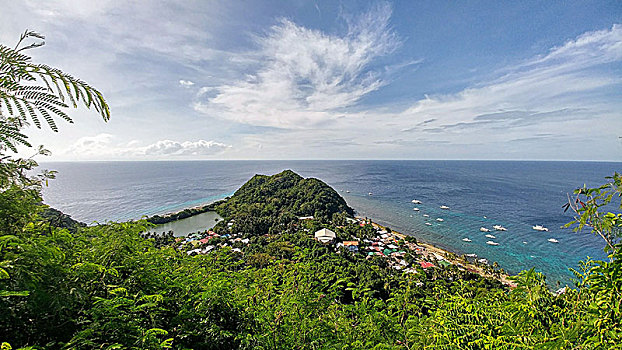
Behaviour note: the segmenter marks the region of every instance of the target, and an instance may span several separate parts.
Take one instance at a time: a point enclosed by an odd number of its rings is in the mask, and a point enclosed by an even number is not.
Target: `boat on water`
[[[483,232],[487,232],[491,231],[489,229],[484,227],[480,227],[480,231]]]
[[[414,210],[412,211],[419,211],[420,209],[416,207],[412,209]]]
[[[429,215],[427,214],[423,214],[423,217],[429,217]]]
[[[467,257],[476,258],[477,256],[477,254],[471,253],[464,255]]]
[[[369,192],[368,195],[371,196],[374,194],[371,192]]]
[[[450,208],[449,207],[445,205],[441,205],[440,208],[441,209],[445,210],[449,210]]]
[[[414,199],[411,201],[413,204],[422,204],[422,202],[420,200]]]
[[[499,243],[492,241],[487,241],[486,244],[495,246],[499,245]]]
[[[441,222],[445,221],[441,218],[437,218],[436,221]]]
[[[426,222],[425,225],[431,226],[432,224],[428,222]]]
[[[524,241],[521,243],[526,244],[527,244],[527,241]]]
[[[486,235],[485,236],[485,237],[493,239],[497,239],[496,238],[494,235],[488,234]]]
[[[346,193],[350,193],[350,191],[348,190],[346,190]]]
[[[549,231],[548,228],[545,227],[541,225],[536,225],[532,226],[532,229],[538,231]]]
[[[500,225],[494,225],[493,228],[498,231],[506,231],[508,230],[504,227]]]
[[[461,239],[465,242],[472,242],[472,240],[469,240],[471,239],[464,237],[466,238]]]
[[[480,259],[477,260],[477,261],[484,264],[488,264],[488,260],[484,258]]]
[[[549,238],[548,241],[552,243],[559,243],[559,241],[553,238]]]

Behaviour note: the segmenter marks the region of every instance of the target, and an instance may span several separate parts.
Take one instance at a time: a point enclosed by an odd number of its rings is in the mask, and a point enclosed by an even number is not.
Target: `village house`
[[[328,229],[324,228],[315,232],[314,237],[319,241],[324,244],[332,242],[336,237],[336,233]]]
[[[352,252],[358,252],[359,248],[358,246],[359,242],[357,241],[344,241],[343,244],[346,248],[347,249]]]

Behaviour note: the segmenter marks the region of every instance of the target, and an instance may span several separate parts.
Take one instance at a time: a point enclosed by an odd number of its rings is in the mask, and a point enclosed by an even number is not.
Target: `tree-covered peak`
[[[272,176],[256,174],[239,189],[235,192],[234,196],[239,196],[262,187],[263,190],[269,190],[273,192],[295,186],[301,181],[305,179],[291,170],[285,170]]]
[[[274,175],[255,175],[235,192],[233,196],[216,207],[217,212],[226,219],[235,221],[237,229],[243,232],[258,234],[267,233],[270,228],[287,225],[301,216],[313,216],[321,220],[324,219],[329,220],[335,214],[342,213],[349,216],[353,215],[354,211],[338,193],[323,181],[313,178],[304,178],[291,170],[286,170]]]

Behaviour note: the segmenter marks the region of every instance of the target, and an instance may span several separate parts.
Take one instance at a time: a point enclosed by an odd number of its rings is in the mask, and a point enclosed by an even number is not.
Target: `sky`
[[[26,28],[46,35],[45,46],[27,51],[35,63],[46,63],[83,80],[102,91],[113,113],[106,124],[95,111],[83,108],[68,110],[75,124],[59,122],[59,132],[31,127],[25,130],[34,145],[43,144],[53,153],[46,161],[103,160],[298,159],[497,159],[520,160],[622,160],[622,1],[608,1],[226,1],[0,0],[0,43],[13,47]],[[28,156],[33,149],[20,149],[20,155]]]

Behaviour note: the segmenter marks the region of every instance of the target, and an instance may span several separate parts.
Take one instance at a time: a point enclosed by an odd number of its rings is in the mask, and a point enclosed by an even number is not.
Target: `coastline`
[[[495,279],[512,288],[517,285],[508,278],[512,277],[506,273],[502,273],[498,272],[495,274],[486,271],[486,267],[491,267],[490,265],[471,262],[467,259],[448,249],[442,248],[427,242],[420,241],[418,237],[414,234],[405,234],[391,229],[391,234],[400,238],[412,237],[417,240],[417,245],[425,248],[423,254],[424,256],[433,255],[436,260],[437,255],[441,257],[446,261],[452,264],[484,277]],[[375,228],[386,230],[387,227],[379,224],[370,218],[367,218]],[[360,217],[356,217],[359,219],[364,219]]]
[[[445,261],[460,268],[477,274],[484,277],[495,279],[507,286],[511,287],[515,287],[515,283],[509,279],[511,276],[504,272],[502,273],[498,270],[494,270],[491,265],[480,263],[476,261],[470,261],[464,256],[459,255],[449,249],[440,247],[436,245],[420,240],[415,233],[403,233],[391,229],[391,234],[402,239],[409,237],[414,237],[417,241],[417,245],[424,248],[422,255],[427,258],[431,255],[436,261],[440,258]],[[157,217],[165,222],[157,224],[159,225],[185,219],[211,211],[214,211],[212,206],[215,202],[209,204],[190,207],[175,212],[164,214],[161,216],[157,215],[146,219],[148,220]],[[375,222],[370,218],[354,217],[359,220],[368,219],[375,228],[386,230],[387,227]]]
[[[215,212],[214,208],[214,204],[219,202],[219,200],[205,204],[197,205],[190,207],[184,208],[174,212],[166,213],[161,215],[157,214],[150,216],[148,216],[144,219],[153,224],[161,225],[180,220],[188,218],[201,214],[208,212]]]

